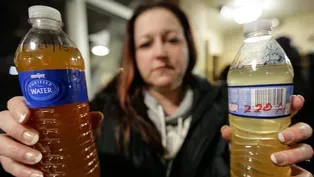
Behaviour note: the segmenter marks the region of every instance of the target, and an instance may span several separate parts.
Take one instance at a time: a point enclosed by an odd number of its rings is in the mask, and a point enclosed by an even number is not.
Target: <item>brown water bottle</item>
[[[67,35],[62,30],[62,21],[60,12],[53,8],[45,6],[33,6],[29,8],[29,22],[33,26],[21,42],[16,52],[15,60],[15,64],[19,73],[19,78],[21,87],[25,101],[31,112],[31,117],[27,124],[39,131],[39,142],[33,147],[43,153],[43,158],[35,167],[42,171],[45,177],[100,177],[98,157],[95,144],[95,140],[89,116],[89,108],[86,84],[84,70],[84,61],[79,51]]]

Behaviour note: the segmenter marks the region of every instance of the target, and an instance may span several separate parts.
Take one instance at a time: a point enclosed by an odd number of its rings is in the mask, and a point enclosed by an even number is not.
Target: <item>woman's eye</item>
[[[149,42],[145,42],[147,43],[143,43],[139,45],[139,48],[145,48],[149,47],[151,43]]]
[[[167,40],[169,41],[168,42],[175,44],[176,43],[177,43],[181,41],[177,38],[171,38]]]

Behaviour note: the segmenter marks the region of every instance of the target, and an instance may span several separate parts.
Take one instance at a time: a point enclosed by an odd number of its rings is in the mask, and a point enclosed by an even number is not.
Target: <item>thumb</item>
[[[226,125],[225,125],[221,128],[220,132],[221,130],[221,134],[223,138],[224,139],[229,142],[231,141],[232,135],[232,131],[231,127],[230,127]]]
[[[100,112],[90,112],[89,115],[93,131],[94,130],[98,129],[97,128],[101,123],[104,118],[104,115]]]

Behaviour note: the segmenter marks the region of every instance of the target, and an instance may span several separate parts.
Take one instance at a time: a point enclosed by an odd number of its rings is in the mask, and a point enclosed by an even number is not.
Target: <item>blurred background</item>
[[[207,78],[214,84],[218,84],[226,79],[226,72],[242,43],[244,38],[242,31],[243,24],[261,18],[267,18],[273,20],[273,35],[284,49],[293,64],[295,75],[295,92],[304,95],[306,102],[304,109],[296,116],[295,121],[305,121],[314,127],[314,120],[309,111],[313,105],[313,100],[314,71],[314,0],[168,0],[180,6],[187,14],[192,25],[198,51],[198,62],[194,73]],[[10,97],[21,95],[17,74],[13,60],[15,51],[20,41],[30,28],[28,21],[28,7],[32,5],[47,5],[58,9],[62,14],[64,25],[64,30],[78,46],[85,60],[87,80],[90,100],[119,72],[119,65],[127,20],[131,17],[133,11],[139,4],[154,0],[0,0],[2,26],[0,38],[0,77],[1,81],[0,94],[0,111],[6,109],[6,103]],[[306,162],[301,164],[314,174],[314,163]],[[314,144],[312,138],[307,143]]]

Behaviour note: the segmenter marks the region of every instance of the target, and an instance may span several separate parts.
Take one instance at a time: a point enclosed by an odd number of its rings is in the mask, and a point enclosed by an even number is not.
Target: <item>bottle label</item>
[[[83,71],[75,70],[57,69],[59,70],[39,70],[23,72],[19,72],[19,78],[22,90],[23,95],[26,103],[29,108],[39,108],[44,107],[57,106],[65,104],[70,104],[80,102],[88,102],[88,98],[86,84],[85,75]]]
[[[271,118],[278,118],[288,116],[291,114],[291,100],[293,93],[293,84],[281,84],[277,85],[265,85],[243,86],[228,86],[228,95],[229,113],[238,116],[252,118],[260,118],[264,119]]]

